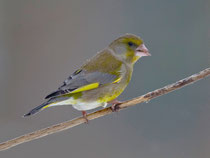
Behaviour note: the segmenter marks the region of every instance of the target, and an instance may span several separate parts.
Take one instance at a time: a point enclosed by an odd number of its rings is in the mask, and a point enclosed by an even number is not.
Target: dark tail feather
[[[45,99],[48,99],[53,97],[58,96],[61,94],[61,91],[54,91],[56,92],[52,92],[52,93],[45,97]]]
[[[25,117],[26,117],[37,113],[43,109],[43,108],[49,104],[49,102],[45,102],[47,103],[44,103],[31,110],[30,112],[22,116]]]
[[[77,88],[71,88],[73,89],[61,90],[60,90],[53,92],[44,98],[47,99],[48,99],[56,97],[67,94],[76,89]]]

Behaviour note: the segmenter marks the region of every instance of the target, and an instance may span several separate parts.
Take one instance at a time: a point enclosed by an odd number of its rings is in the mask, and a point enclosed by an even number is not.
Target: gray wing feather
[[[99,84],[100,85],[101,85],[113,82],[117,77],[116,75],[108,74],[109,73],[97,72],[91,72],[86,73],[86,72],[82,70],[77,73],[76,73],[77,71],[74,73],[64,81],[64,83],[60,88],[59,86],[58,90],[48,95],[45,99],[56,97],[58,96],[67,94],[76,89],[89,84],[98,82]]]

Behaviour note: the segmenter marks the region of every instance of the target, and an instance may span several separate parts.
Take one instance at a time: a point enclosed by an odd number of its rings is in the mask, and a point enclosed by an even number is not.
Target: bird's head
[[[139,37],[135,35],[131,34],[125,34],[112,42],[109,46],[115,53],[121,56],[125,60],[130,63],[134,64],[140,57],[145,56],[151,56],[151,55],[148,50],[144,44],[142,39]]]

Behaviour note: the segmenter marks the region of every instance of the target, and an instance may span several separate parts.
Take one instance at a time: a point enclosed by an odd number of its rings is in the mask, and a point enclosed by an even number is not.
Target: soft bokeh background
[[[135,66],[135,71],[131,82],[125,92],[120,96],[120,100],[130,99],[188,76],[210,66],[210,0],[204,0],[134,0],[108,0],[104,1],[90,0],[86,1],[75,0],[0,0],[0,85],[1,89],[0,96],[0,141],[4,141],[29,132],[80,116],[79,112],[68,106],[51,108],[29,118],[21,118],[22,115],[41,103],[46,95],[60,86],[63,80],[67,77],[87,59],[106,46],[115,38],[125,33],[137,34],[143,38],[152,55],[141,59]],[[0,152],[0,158],[9,158],[14,157],[18,158],[27,157],[33,158],[42,157],[48,158],[67,157],[105,158],[109,157],[122,158],[132,157],[137,158],[210,158],[210,77],[199,82],[141,105],[136,106],[115,114],[91,121],[89,125],[81,125],[69,130],[17,146],[7,151]]]

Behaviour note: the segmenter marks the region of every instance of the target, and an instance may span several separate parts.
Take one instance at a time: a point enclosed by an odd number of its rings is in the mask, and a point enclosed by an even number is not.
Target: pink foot
[[[111,110],[114,112],[118,112],[119,110],[119,106],[122,102],[115,99],[116,100],[113,100],[107,103],[112,104],[111,106]]]
[[[85,119],[85,123],[87,123],[88,125],[89,120],[87,119],[87,115],[86,111],[82,111],[83,118]]]

